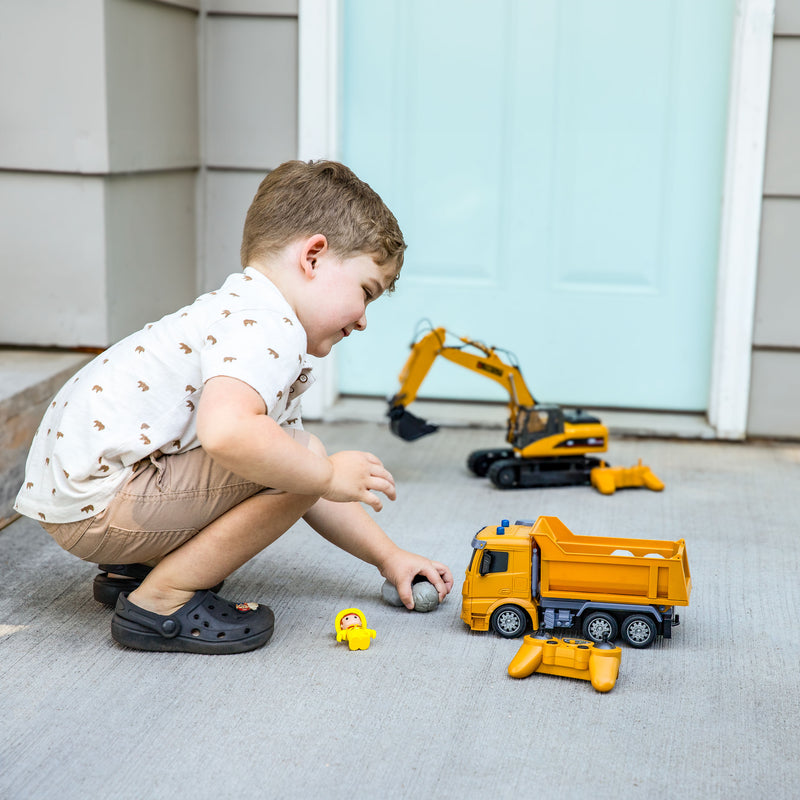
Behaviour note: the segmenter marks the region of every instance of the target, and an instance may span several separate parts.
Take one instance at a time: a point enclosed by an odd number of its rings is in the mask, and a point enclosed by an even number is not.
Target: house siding
[[[0,267],[4,289],[4,312],[0,317],[0,342],[7,345],[98,348],[190,300],[196,287],[195,176],[199,166],[197,56],[198,12],[189,5],[142,0],[44,0],[38,3],[4,3],[0,8],[0,71],[15,78],[0,86],[0,239],[4,243]],[[141,277],[161,273],[167,267],[171,278],[155,290]]]
[[[208,4],[203,33],[204,89],[205,115],[203,125],[205,146],[204,171],[201,191],[203,202],[199,220],[200,255],[198,277],[199,291],[211,290],[222,282],[226,276],[240,268],[239,255],[242,227],[246,212],[264,174],[284,161],[297,157],[298,125],[298,35],[297,0],[214,0]]]
[[[796,146],[800,138],[800,84],[796,81],[800,70],[800,6],[793,0],[778,0],[776,7],[764,182],[747,432],[752,437],[800,438],[800,316],[797,311],[800,294],[800,271],[797,266],[800,249],[800,149]]]

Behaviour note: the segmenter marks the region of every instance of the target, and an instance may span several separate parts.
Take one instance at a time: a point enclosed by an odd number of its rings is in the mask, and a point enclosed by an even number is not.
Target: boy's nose
[[[360,331],[366,330],[367,324],[366,313],[355,323],[355,328]]]

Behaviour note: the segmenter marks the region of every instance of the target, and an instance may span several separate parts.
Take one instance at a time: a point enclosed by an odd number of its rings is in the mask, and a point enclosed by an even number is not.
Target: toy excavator
[[[603,494],[611,494],[618,488],[642,486],[658,491],[665,485],[642,463],[630,468],[615,468],[594,456],[607,450],[608,430],[599,419],[581,410],[566,410],[557,405],[538,403],[529,390],[516,363],[507,363],[497,354],[502,351],[513,362],[515,358],[506,352],[460,336],[460,345],[446,345],[446,328],[432,328],[411,344],[411,352],[399,376],[400,389],[389,401],[390,426],[393,433],[406,441],[413,441],[439,429],[411,413],[406,409],[415,399],[422,382],[438,356],[498,382],[509,394],[509,414],[506,440],[511,447],[473,451],[468,457],[467,466],[475,475],[488,477],[495,486],[502,489],[591,484]]]

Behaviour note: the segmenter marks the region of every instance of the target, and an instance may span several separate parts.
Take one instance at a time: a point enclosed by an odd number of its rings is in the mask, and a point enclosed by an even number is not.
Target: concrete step
[[[47,404],[58,390],[77,370],[91,359],[91,355],[66,351],[49,351],[0,348],[0,529],[18,516],[12,509],[17,492],[23,481],[25,463],[29,447]]]

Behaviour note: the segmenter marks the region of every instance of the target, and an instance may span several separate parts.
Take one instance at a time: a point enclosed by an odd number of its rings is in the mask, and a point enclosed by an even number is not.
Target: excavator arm
[[[411,345],[411,352],[399,375],[400,389],[389,401],[390,425],[393,433],[409,442],[435,431],[437,427],[410,413],[407,408],[416,398],[420,387],[436,359],[440,357],[473,371],[500,384],[509,395],[509,437],[514,429],[520,407],[535,405],[536,401],[526,385],[518,366],[504,362],[495,349],[464,337],[458,337],[459,345],[446,344],[447,332],[445,328],[433,328]]]

